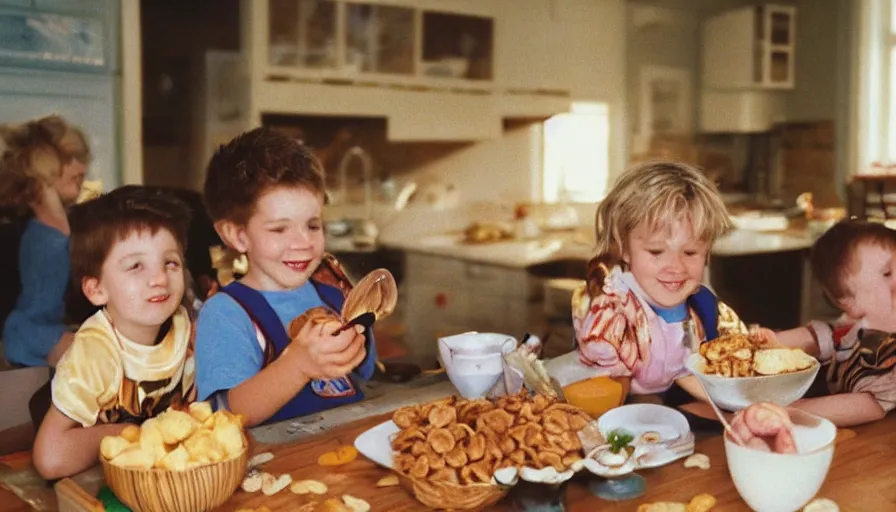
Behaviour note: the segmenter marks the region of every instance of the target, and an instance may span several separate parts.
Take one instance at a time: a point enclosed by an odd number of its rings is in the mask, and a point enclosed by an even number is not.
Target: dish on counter
[[[513,231],[510,229],[498,223],[484,223],[474,222],[467,227],[463,233],[463,243],[472,244],[480,244],[504,241],[513,238]]]

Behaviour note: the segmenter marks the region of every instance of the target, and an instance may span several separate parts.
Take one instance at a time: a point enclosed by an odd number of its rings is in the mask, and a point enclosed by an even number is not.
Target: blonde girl
[[[90,158],[90,152],[84,133],[55,114],[19,125],[0,127],[0,206],[33,215],[22,236],[19,251],[21,290],[14,309],[7,318],[3,327],[4,356],[11,363],[22,366],[54,365],[74,337],[63,322],[66,291],[69,283],[69,257],[68,248],[69,226],[65,209],[79,197]]]
[[[573,296],[573,318],[580,361],[594,370],[594,376],[607,376],[625,380],[632,395],[656,394],[670,406],[692,401],[688,395],[702,397],[698,384],[685,368],[686,359],[700,342],[731,330],[745,330],[737,316],[701,284],[711,247],[731,226],[725,205],[712,183],[697,170],[685,164],[672,162],[653,162],[636,166],[623,174],[596,211],[596,255],[589,264],[587,282]]]

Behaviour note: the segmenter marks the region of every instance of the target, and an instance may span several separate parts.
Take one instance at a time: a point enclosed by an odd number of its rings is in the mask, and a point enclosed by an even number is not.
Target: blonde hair
[[[91,157],[86,138],[81,130],[71,125],[58,115],[52,115],[18,125],[0,125],[0,206],[24,209],[39,198],[43,188],[52,184],[61,174],[63,166],[75,158],[87,165]]]
[[[622,174],[596,211],[596,255],[589,264],[588,278],[589,288],[593,295],[600,292],[604,279],[614,265],[624,265],[623,257],[629,235],[644,221],[653,229],[663,228],[670,221],[687,215],[691,222],[696,236],[710,245],[731,229],[731,222],[721,197],[713,183],[694,167],[679,162],[658,161],[639,164]]]

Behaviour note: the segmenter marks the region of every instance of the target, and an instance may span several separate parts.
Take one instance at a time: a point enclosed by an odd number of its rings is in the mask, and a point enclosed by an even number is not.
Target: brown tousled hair
[[[71,230],[70,247],[72,281],[79,287],[85,277],[101,277],[102,266],[115,244],[134,233],[146,230],[153,234],[162,229],[168,230],[178,243],[181,254],[185,250],[191,214],[186,204],[164,190],[134,185],[129,185],[114,190],[99,197],[72,207],[69,216]]]
[[[856,257],[857,248],[864,244],[874,244],[896,250],[896,231],[881,224],[858,220],[844,220],[834,225],[821,236],[812,247],[810,258],[813,273],[827,295],[834,303],[839,304],[841,300],[848,297],[852,294],[846,278],[858,269],[859,262]]]
[[[279,186],[302,187],[314,193],[323,195],[325,190],[324,172],[323,167],[310,148],[298,141],[267,128],[257,128],[238,136],[218,149],[209,162],[204,188],[204,195],[207,212],[213,221],[226,220],[244,226],[254,212],[258,200],[266,191]]]
[[[644,163],[633,167],[622,174],[597,209],[595,222],[596,248],[594,258],[588,263],[587,280],[589,293],[593,296],[599,295],[605,279],[615,265],[624,266],[623,256],[629,235],[640,223],[645,222],[653,229],[662,228],[670,221],[684,215],[689,217],[696,235],[711,246],[714,241],[731,229],[731,222],[722,198],[713,183],[694,167],[683,163],[666,161]]]
[[[86,164],[90,163],[91,155],[87,140],[83,132],[70,124],[58,115],[52,115],[18,125],[8,125],[0,126],[0,184],[0,206],[25,211],[39,199],[43,188],[50,185],[61,175],[62,167],[74,158]]]

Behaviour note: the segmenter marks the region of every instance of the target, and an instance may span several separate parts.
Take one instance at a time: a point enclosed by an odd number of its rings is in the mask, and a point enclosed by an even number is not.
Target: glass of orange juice
[[[569,403],[580,408],[596,419],[606,412],[623,404],[628,393],[630,377],[614,377],[604,376],[584,380],[568,385],[562,388],[563,393]]]

